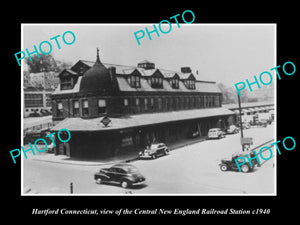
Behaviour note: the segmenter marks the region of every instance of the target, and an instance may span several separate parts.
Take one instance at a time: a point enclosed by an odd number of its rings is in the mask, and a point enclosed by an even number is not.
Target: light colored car
[[[243,129],[250,129],[251,127],[249,123],[243,122],[242,125]]]
[[[219,138],[225,137],[223,130],[222,132],[220,128],[211,128],[213,129],[209,129],[208,134],[208,139]]]
[[[154,159],[160,156],[168,154],[169,150],[165,144],[163,143],[154,143],[156,144],[151,144],[150,147],[149,147],[143,151],[139,153],[139,158],[150,158]]]
[[[226,130],[226,133],[229,134],[234,134],[239,132],[239,131],[238,127],[234,125],[230,125]]]

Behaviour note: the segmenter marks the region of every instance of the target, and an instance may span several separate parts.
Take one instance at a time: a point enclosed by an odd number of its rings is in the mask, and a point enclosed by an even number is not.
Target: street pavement
[[[70,184],[72,181],[73,187],[73,193],[81,195],[109,194],[114,195],[125,194],[148,195],[146,194],[163,195],[187,195],[191,194],[208,195],[242,195],[246,194],[259,195],[275,195],[275,175],[274,158],[265,161],[261,167],[256,167],[251,173],[243,173],[235,171],[230,171],[222,172],[219,167],[220,160],[223,158],[230,158],[233,152],[241,151],[240,138],[240,133],[236,134],[228,134],[225,138],[214,140],[207,140],[172,150],[169,155],[158,158],[154,160],[135,160],[130,163],[137,167],[146,178],[147,182],[143,186],[124,189],[116,185],[96,184],[93,178],[94,173],[98,172],[102,168],[109,167],[112,165],[98,164],[72,164],[62,161],[58,163],[36,160],[33,156],[23,160],[23,194],[53,194],[58,195],[70,194]],[[261,127],[254,127],[244,131],[244,137],[253,137],[255,147],[274,138],[274,125],[272,124],[265,128]]]

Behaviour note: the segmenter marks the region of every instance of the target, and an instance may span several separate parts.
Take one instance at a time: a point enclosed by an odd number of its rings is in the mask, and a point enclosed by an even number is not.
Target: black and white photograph
[[[164,221],[188,224],[190,219],[199,223],[218,220],[222,223],[272,222],[282,218],[291,220],[297,213],[297,175],[299,160],[296,143],[298,130],[297,101],[297,39],[296,5],[286,2],[267,4],[251,2],[195,2],[194,6],[185,2],[159,3],[149,2],[114,2],[110,5],[103,2],[33,2],[7,7],[2,15],[3,31],[2,115],[3,124],[2,171],[3,202],[6,206],[3,211],[4,219],[22,218],[23,222],[56,222],[78,223],[82,217],[85,223],[115,223]]]
[[[143,24],[22,24],[22,50],[16,63],[21,63],[22,79],[22,154],[12,153],[16,157],[21,157],[22,171],[21,194],[33,196],[46,195],[223,195],[260,195],[265,196],[276,195],[276,150],[274,145],[276,128],[276,75],[272,69],[276,66],[276,24],[202,24],[166,23],[158,25]],[[291,72],[291,65],[286,65],[287,71]]]

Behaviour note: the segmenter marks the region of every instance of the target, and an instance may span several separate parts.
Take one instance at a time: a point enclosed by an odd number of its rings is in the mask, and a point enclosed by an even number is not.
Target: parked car
[[[242,125],[243,129],[250,129],[251,127],[249,123],[243,122]]]
[[[247,122],[242,122],[242,128],[245,129],[250,129],[251,127],[251,125]],[[235,126],[237,126],[239,129],[240,131],[240,123],[236,123]]]
[[[229,134],[234,134],[239,132],[239,128],[238,127],[234,125],[230,125],[226,130],[226,133]]]
[[[249,152],[241,152],[237,153],[233,153],[232,155],[232,158],[228,159],[222,159],[220,165],[219,163],[220,168],[222,171],[233,170],[238,170],[239,172],[237,165],[235,161],[235,159],[242,156],[246,158],[246,154]],[[240,168],[242,172],[246,173],[252,171],[255,166],[256,165],[260,166],[260,165],[257,159],[255,159],[251,161],[252,165],[252,167],[249,162],[244,163]],[[251,158],[256,156],[255,155],[253,152],[252,152],[250,152],[249,155]],[[238,161],[239,163],[239,160]]]
[[[158,157],[158,156],[167,155],[169,152],[169,150],[167,146],[163,143],[154,143],[156,144],[152,144],[143,151],[139,152],[139,158],[150,158],[154,159]]]
[[[121,164],[116,164],[109,168],[105,168],[100,170],[98,173],[94,174],[94,178],[96,182],[96,183],[100,184],[105,183],[112,183],[119,184],[121,187],[126,188],[132,186],[144,184],[146,179],[145,178],[139,171],[136,167],[130,164],[124,163],[119,163]]]
[[[48,144],[47,142],[47,149],[45,143],[43,142],[41,142],[37,144],[37,148],[41,150],[45,149],[45,150],[41,152],[54,153],[54,147],[53,143]]]
[[[225,133],[219,128],[211,128],[213,129],[209,129],[208,134],[208,139],[217,138],[225,137]]]
[[[255,122],[255,125],[260,126],[267,127],[267,122],[268,124],[267,120],[263,119],[261,120],[259,120]]]

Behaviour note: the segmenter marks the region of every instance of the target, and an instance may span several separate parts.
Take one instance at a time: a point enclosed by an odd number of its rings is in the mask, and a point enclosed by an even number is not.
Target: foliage
[[[33,73],[46,72],[53,71],[57,72],[62,70],[65,68],[69,68],[71,64],[63,61],[63,62],[54,59],[54,57],[50,54],[48,55],[40,54],[40,57],[36,56],[38,55],[34,55],[30,58],[32,58],[32,61],[31,61],[28,56],[25,60],[28,66],[29,73]]]

